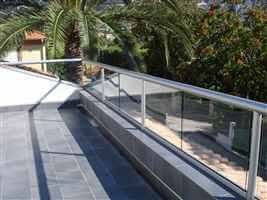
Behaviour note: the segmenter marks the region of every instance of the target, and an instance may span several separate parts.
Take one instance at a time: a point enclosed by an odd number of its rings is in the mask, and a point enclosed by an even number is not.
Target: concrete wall
[[[23,70],[12,67],[8,67],[0,66],[0,108],[19,106],[32,105],[39,103],[40,100],[42,104],[64,103],[68,100],[79,100],[79,96],[78,92],[80,88],[78,85],[67,82],[57,80],[56,78],[52,78]]]
[[[18,61],[18,52],[15,48],[14,50],[12,50],[5,54],[1,59],[5,61],[16,62]]]

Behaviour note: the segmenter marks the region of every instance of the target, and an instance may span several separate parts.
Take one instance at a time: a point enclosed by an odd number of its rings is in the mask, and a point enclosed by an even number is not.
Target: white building
[[[212,4],[217,3],[215,4],[220,5],[225,8],[229,10],[232,10],[236,12],[242,12],[248,8],[250,8],[257,4],[264,3],[265,0],[244,0],[244,3],[235,5],[231,4],[224,3],[224,0],[202,0],[199,4],[198,2],[198,7],[204,9],[208,9]]]

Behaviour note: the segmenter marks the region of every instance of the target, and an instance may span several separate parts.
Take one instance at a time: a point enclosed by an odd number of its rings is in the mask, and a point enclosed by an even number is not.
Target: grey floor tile
[[[90,140],[89,144],[92,148],[92,149],[96,150],[97,149],[105,149],[106,147],[111,145],[107,140],[107,139],[102,136],[103,137],[95,137]]]
[[[28,164],[28,160],[14,160],[10,161],[6,161],[0,162],[0,174],[6,176],[12,175],[10,176],[14,175],[13,174],[27,171]]]
[[[41,200],[41,198],[39,192],[40,194],[39,189],[36,185],[35,187],[32,187],[31,190],[32,195],[32,199],[37,200]]]
[[[60,185],[60,189],[62,192],[62,196],[63,194],[64,199],[92,199],[94,198],[92,193],[89,189],[89,186],[86,184],[74,184],[76,185],[71,184],[69,185]]]
[[[1,126],[0,128],[0,163],[4,158],[4,144],[3,141],[4,143],[3,139],[3,135],[1,131]]]
[[[23,183],[19,182],[7,183],[9,182],[3,182],[3,195],[2,193],[3,199],[22,199],[20,200],[27,199],[31,199],[31,194],[30,185],[28,184]]]
[[[73,185],[86,183],[85,179],[84,179],[83,175],[80,170],[76,170],[74,171],[70,171],[66,173],[62,172],[64,173],[58,173],[56,174],[58,182],[58,184],[62,185],[66,184],[70,185],[71,184]]]
[[[92,190],[95,198],[98,199],[108,199],[113,200],[122,199],[126,199],[127,197],[127,195],[121,188],[117,187],[108,188],[100,187],[92,187]]]
[[[159,200],[161,199],[157,193],[151,189],[152,188],[146,185],[141,185],[139,186],[134,186],[126,188],[123,188],[122,190],[126,195],[129,199],[150,200],[148,199]]]
[[[121,166],[123,167],[114,168],[110,170],[110,172],[113,176],[117,184],[122,186],[123,187],[127,187],[134,186],[138,185],[145,184],[145,182],[143,178],[131,167],[125,166]]]
[[[79,167],[76,161],[71,157],[73,156],[70,156],[66,158],[62,159],[63,158],[59,158],[59,156],[53,156],[55,169],[57,173],[61,172],[62,173],[66,172],[66,173],[74,170],[78,170],[79,168]]]
[[[0,194],[1,200],[8,200],[12,199],[27,200],[31,199],[38,200],[50,199],[55,200],[130,200],[138,199],[139,200],[151,198],[157,200],[157,196],[150,187],[146,185],[144,180],[125,159],[102,134],[97,127],[90,124],[90,120],[82,114],[77,109],[55,110],[52,109],[48,110],[39,110],[34,112],[31,130],[29,124],[29,114],[26,112],[19,112],[4,114],[0,114],[0,184],[4,185],[0,189]],[[29,131],[34,129],[34,133]],[[145,194],[146,193],[151,193],[151,195]]]
[[[3,127],[3,123],[4,117],[4,113],[1,113],[0,111],[0,131]]]
[[[130,167],[130,165],[128,161],[120,155],[120,153],[112,148],[107,147],[107,148],[100,149],[96,150],[96,153],[99,157],[105,166],[109,169],[117,168],[118,167],[122,166],[126,166]]]
[[[56,186],[48,186],[49,196],[48,200],[49,199],[54,200],[61,200],[61,199],[63,200],[63,196],[59,186],[55,185]],[[43,197],[42,199],[44,199]]]
[[[2,195],[3,191],[2,192],[2,187],[3,179],[1,175],[0,176],[0,199],[3,200],[1,199]]]
[[[79,154],[84,155],[84,153],[80,146],[73,137],[74,136],[67,136],[69,135],[65,136],[66,141],[71,149],[72,153],[75,154]],[[80,142],[84,141],[82,140],[82,138]]]

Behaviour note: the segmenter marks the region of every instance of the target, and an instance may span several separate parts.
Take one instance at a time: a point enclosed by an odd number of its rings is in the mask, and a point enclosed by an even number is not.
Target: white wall
[[[41,44],[31,44],[27,45],[25,44],[21,49],[21,61],[29,61],[29,60],[33,61],[37,61],[42,60],[42,51],[43,45]],[[42,66],[42,64],[25,64],[24,66],[39,70],[39,71],[43,71]]]
[[[67,100],[75,100],[79,99],[79,86],[68,82],[60,82],[56,79],[30,72],[12,67],[6,67],[0,66],[0,107],[11,106],[26,105],[30,105],[38,103],[50,90],[50,92],[47,97],[46,97],[40,102],[45,103],[53,103],[64,102]]]
[[[16,62],[18,61],[18,54],[17,50],[13,50],[9,51],[2,59],[5,61]]]

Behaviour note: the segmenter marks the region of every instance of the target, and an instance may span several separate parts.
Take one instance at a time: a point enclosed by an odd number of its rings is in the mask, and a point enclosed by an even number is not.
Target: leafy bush
[[[122,48],[118,45],[114,44],[110,44],[110,45],[103,49],[100,53],[100,62],[111,65],[122,67],[127,67],[128,63],[127,64],[127,59],[123,52]]]
[[[59,63],[55,64],[55,63],[53,64],[47,64],[47,66],[48,72],[49,72],[56,75],[62,80],[68,80],[67,77],[67,70],[65,65],[63,64],[57,64]]]
[[[184,62],[176,67],[176,74],[177,80],[191,84],[227,93],[261,101],[267,101],[267,15],[265,11],[254,9],[249,11],[244,17],[232,12],[226,12],[222,9],[213,7],[197,21],[199,22],[193,24],[192,28],[195,40],[195,58],[188,62]]]

